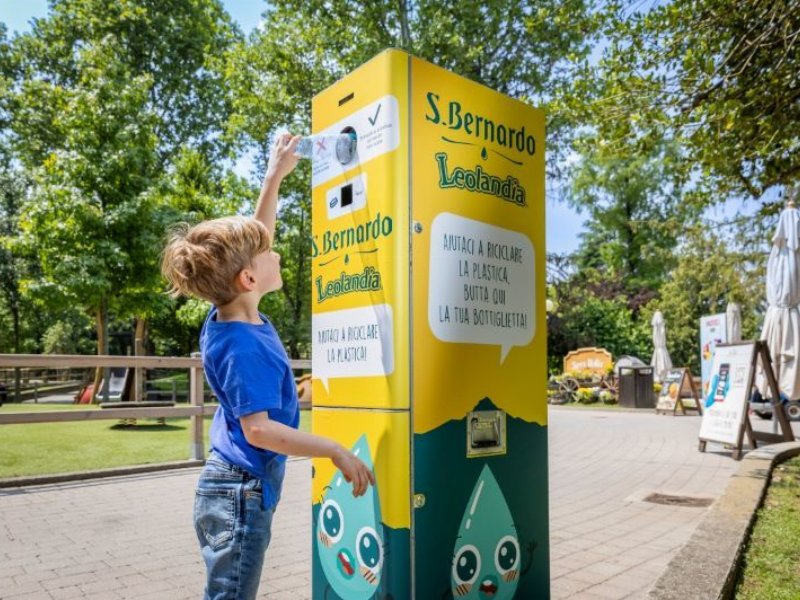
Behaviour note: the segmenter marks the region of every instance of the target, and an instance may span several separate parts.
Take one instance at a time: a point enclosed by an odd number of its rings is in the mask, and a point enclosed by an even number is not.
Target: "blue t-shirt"
[[[201,356],[208,383],[219,401],[219,407],[215,414],[211,428],[211,449],[232,464],[238,466],[263,482],[263,503],[265,508],[273,508],[279,500],[285,468],[286,456],[250,445],[245,438],[239,419],[250,414],[266,411],[270,419],[297,429],[299,421],[299,410],[295,383],[287,354],[272,324],[261,314],[263,323],[259,325],[238,321],[217,321],[217,308],[212,307],[201,330],[200,339]]]

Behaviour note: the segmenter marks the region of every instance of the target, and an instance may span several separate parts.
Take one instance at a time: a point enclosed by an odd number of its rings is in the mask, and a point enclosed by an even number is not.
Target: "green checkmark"
[[[380,104],[379,104],[375,114],[374,117],[367,118],[369,119],[370,124],[374,126],[377,120],[382,105]]]

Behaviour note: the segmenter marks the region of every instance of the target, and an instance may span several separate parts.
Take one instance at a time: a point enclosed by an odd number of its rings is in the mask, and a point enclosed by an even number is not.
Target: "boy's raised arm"
[[[267,170],[258,199],[253,217],[263,223],[267,228],[272,239],[274,240],[279,188],[282,181],[297,165],[299,158],[294,153],[301,136],[292,136],[288,132],[278,137],[273,145],[268,163]]]

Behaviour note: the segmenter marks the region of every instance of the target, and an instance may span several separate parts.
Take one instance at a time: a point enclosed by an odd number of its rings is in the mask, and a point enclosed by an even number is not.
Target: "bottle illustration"
[[[381,583],[385,549],[385,536],[381,520],[380,502],[377,488],[370,485],[363,496],[355,499],[341,472],[337,470],[325,490],[315,528],[315,544],[327,585],[340,597],[350,600],[369,600],[375,598]],[[373,466],[372,457],[366,435],[362,435],[351,449],[371,470]],[[324,596],[328,597],[327,587]]]
[[[482,600],[489,597],[495,600],[509,600],[514,597],[520,578],[530,567],[530,561],[526,561],[523,555],[516,526],[502,491],[489,466],[484,465],[466,507],[455,543],[451,568],[451,591],[453,598],[460,600]],[[524,562],[528,562],[527,567],[523,568]]]

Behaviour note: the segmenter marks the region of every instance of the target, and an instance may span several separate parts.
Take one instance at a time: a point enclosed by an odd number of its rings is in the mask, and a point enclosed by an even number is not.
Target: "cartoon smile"
[[[354,576],[355,570],[353,564],[353,558],[351,554],[346,550],[341,550],[337,556],[338,562],[338,566],[340,571],[346,578],[350,578]]]
[[[480,594],[481,598],[493,598],[497,592],[498,588],[496,580],[493,576],[489,576],[482,580],[479,589]]]

